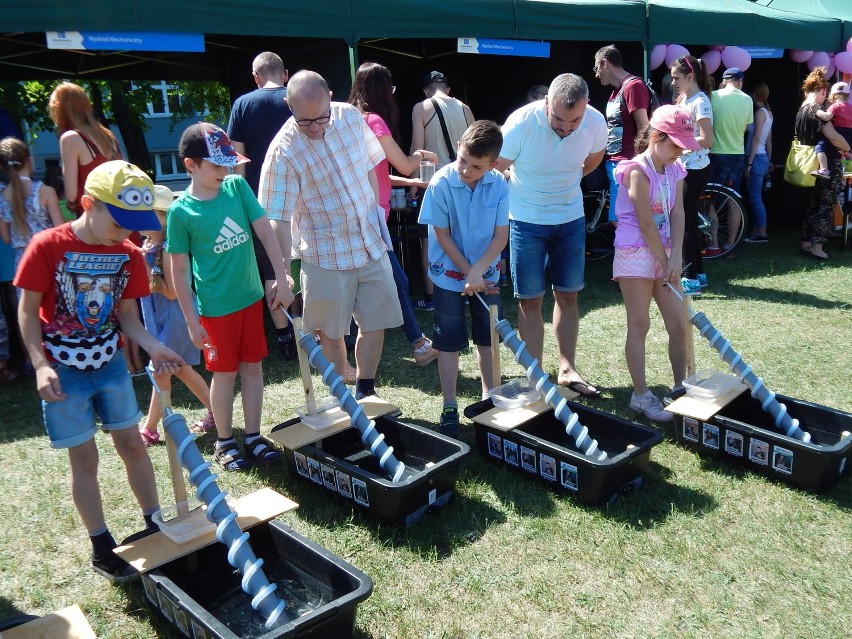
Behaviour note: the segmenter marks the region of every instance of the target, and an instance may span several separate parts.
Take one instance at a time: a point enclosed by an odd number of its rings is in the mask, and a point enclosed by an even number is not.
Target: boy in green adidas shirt
[[[258,273],[249,225],[254,229],[266,250],[275,271],[276,283],[267,296],[269,308],[286,307],[293,301],[292,286],[275,234],[262,208],[243,177],[229,174],[230,168],[250,161],[235,151],[228,136],[220,127],[207,123],[197,123],[185,129],[179,144],[179,154],[192,180],[183,195],[169,208],[166,251],[170,259],[173,282],[193,343],[204,350],[206,368],[214,374],[210,387],[212,408],[218,436],[213,459],[226,470],[245,470],[251,461],[263,464],[280,459],[280,454],[269,441],[260,436],[263,383],[261,360],[267,355],[261,301],[265,294]],[[237,373],[240,377],[245,429],[244,452],[237,446],[232,427],[234,389]],[[197,309],[190,293],[188,276],[189,254],[197,296]]]

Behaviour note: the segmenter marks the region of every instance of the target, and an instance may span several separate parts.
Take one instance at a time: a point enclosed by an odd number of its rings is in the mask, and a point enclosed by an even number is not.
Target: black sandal
[[[246,454],[251,460],[260,465],[264,465],[278,461],[281,457],[280,453],[269,440],[263,437],[258,437],[248,444],[244,439],[244,443],[246,450]]]
[[[247,461],[235,444],[231,445],[227,445],[221,448],[217,448],[214,453],[214,461],[218,463],[225,471],[241,471],[247,469],[249,465]]]

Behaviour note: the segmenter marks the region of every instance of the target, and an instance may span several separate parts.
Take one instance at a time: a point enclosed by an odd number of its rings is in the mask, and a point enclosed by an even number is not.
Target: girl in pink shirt
[[[666,285],[680,287],[682,268],[682,243],[684,230],[683,181],[686,171],[679,159],[684,150],[697,150],[699,146],[693,134],[693,119],[688,111],[678,106],[666,105],[655,110],[648,126],[636,139],[636,150],[641,152],[631,160],[622,161],[616,166],[615,175],[620,187],[615,209],[618,222],[616,232],[613,277],[619,283],[627,310],[628,327],[625,351],[628,368],[634,388],[629,407],[654,421],[672,421],[672,415],[663,409],[662,401],[648,389],[645,373],[645,342],[650,325],[649,308],[652,297],[661,311],[669,339],[669,355],[676,388],[682,385],[686,370],[685,336],[686,326],[682,304],[675,295],[665,289]]]

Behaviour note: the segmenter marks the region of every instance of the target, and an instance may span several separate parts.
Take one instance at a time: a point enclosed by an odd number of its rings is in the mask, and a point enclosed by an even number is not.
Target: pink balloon
[[[789,56],[794,62],[801,63],[805,63],[814,55],[814,51],[794,49],[790,51]]]
[[[743,71],[746,71],[749,67],[751,63],[751,56],[747,51],[739,47],[733,46],[728,46],[721,52],[722,62],[726,68],[737,67]]]
[[[683,56],[689,55],[688,49],[678,44],[670,44],[667,48],[664,61],[667,67],[671,67],[675,60]]]
[[[834,63],[837,69],[838,70],[843,73],[852,73],[852,52],[844,51],[837,54],[834,58]]]
[[[702,54],[701,59],[706,67],[706,69],[708,74],[712,74],[716,72],[721,64],[722,56],[721,51],[712,49]]]
[[[725,45],[714,45],[712,46],[708,46],[709,50],[717,51],[721,52],[725,47]]]
[[[850,38],[846,45],[846,51],[848,52],[852,52],[852,38]]]
[[[650,67],[652,70],[658,68],[664,61],[667,48],[667,45],[663,44],[655,45],[651,51],[650,58]]]
[[[836,73],[836,68],[835,63],[833,58],[830,59],[826,73],[826,78],[830,81]]]
[[[831,60],[826,52],[815,52],[811,58],[807,62],[807,67],[811,70],[817,67],[823,67],[828,68],[829,64]]]

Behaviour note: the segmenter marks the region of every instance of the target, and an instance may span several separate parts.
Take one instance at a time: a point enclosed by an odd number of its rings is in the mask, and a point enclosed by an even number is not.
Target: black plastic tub
[[[286,452],[287,462],[293,472],[304,480],[325,488],[347,502],[363,509],[386,523],[409,526],[420,520],[427,511],[447,505],[454,492],[461,460],[469,453],[469,445],[419,426],[402,422],[390,415],[375,418],[377,431],[384,435],[387,443],[394,448],[394,455],[407,466],[403,480],[393,483],[380,467],[377,458],[365,448],[356,429],[349,428],[310,444]],[[276,427],[272,431],[278,431],[298,422],[295,418]]]
[[[844,431],[852,431],[852,414],[788,397],[778,395],[777,399],[787,406],[790,415],[800,421],[801,427],[811,435],[812,441],[807,443],[788,437],[775,427],[772,418],[749,393],[743,393],[711,418],[705,421],[675,414],[675,439],[681,445],[708,457],[720,458],[753,471],[809,491],[822,492],[829,490],[843,477],[849,475],[849,458],[852,453],[852,436],[842,437]]]
[[[577,414],[581,424],[587,427],[590,435],[598,441],[599,447],[607,453],[607,459],[599,461],[583,454],[576,446],[573,438],[565,432],[565,426],[556,418],[552,408],[509,430],[503,430],[475,422],[475,433],[478,449],[486,457],[523,475],[543,482],[556,490],[577,497],[583,504],[596,505],[613,502],[620,496],[642,485],[650,457],[651,449],[662,441],[662,434],[656,430],[586,406],[568,401],[568,408]],[[472,418],[494,408],[493,402],[488,398],[465,408],[465,416]]]
[[[357,605],[371,595],[373,585],[369,577],[329,551],[300,535],[278,520],[251,527],[249,542],[256,555],[264,560],[263,569],[268,579],[279,586],[275,593],[288,604],[284,611],[292,621],[267,632],[263,628],[264,620],[250,608],[250,596],[241,590],[241,574],[227,562],[227,547],[217,542],[153,570],[143,575],[143,584],[149,604],[183,635],[195,639],[263,639],[353,637]]]

